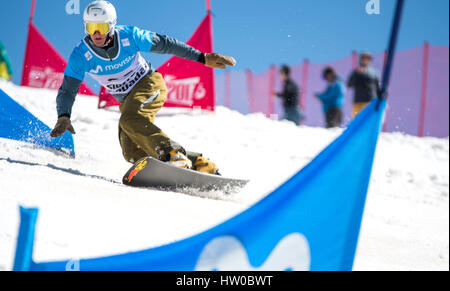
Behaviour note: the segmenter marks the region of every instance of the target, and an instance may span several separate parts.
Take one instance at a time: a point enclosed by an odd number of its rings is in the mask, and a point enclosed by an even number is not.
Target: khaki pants
[[[357,115],[369,104],[371,103],[369,102],[355,102],[353,105],[353,117],[357,117],[355,116]]]
[[[167,91],[164,79],[160,73],[156,72],[146,76],[138,82],[120,106],[121,115],[119,123],[119,138],[125,160],[129,162],[134,163],[142,158],[150,156],[160,160],[165,160],[168,153],[173,149],[177,149],[185,153],[185,151],[180,145],[173,141],[159,128],[154,123],[155,118],[157,113],[163,106],[167,96]]]

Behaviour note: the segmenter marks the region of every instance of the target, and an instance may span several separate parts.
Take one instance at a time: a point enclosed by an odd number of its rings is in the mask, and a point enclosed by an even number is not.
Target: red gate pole
[[[28,54],[27,50],[28,50],[30,34],[30,30],[33,20],[35,12],[36,2],[36,0],[32,0],[30,14],[28,25],[27,41],[26,46],[24,60],[22,68],[21,86],[22,84],[22,87],[25,83],[25,78],[26,80],[25,74],[24,74],[27,68],[27,58]]]
[[[429,60],[429,50],[430,46],[428,42],[425,42],[423,50],[423,57],[422,80],[421,99],[421,103],[419,119],[419,123],[418,136],[423,138],[424,134],[425,120],[426,105],[427,90],[428,82]]]
[[[226,71],[225,74],[225,105],[226,107],[231,109],[231,73],[230,71]]]
[[[29,22],[32,22],[34,17],[36,4],[36,0],[32,0],[30,15]]]
[[[246,73],[247,81],[248,97],[249,109],[249,113],[253,113],[254,112],[254,108],[253,83],[253,75],[251,70],[247,68]]]
[[[207,15],[209,18],[209,32],[211,36],[211,52],[215,51],[214,50],[214,33],[212,19],[213,14],[212,13],[211,0],[206,0],[206,5]],[[212,75],[212,79],[213,87],[212,85],[213,96],[214,100],[212,106],[213,107],[208,110],[215,111],[217,100],[215,84],[215,79],[216,81],[215,74],[215,70],[213,70]]]
[[[353,51],[352,54],[352,68],[355,69],[358,67],[358,53],[355,51]]]
[[[273,65],[270,67],[269,78],[269,92],[268,96],[269,100],[268,109],[268,116],[271,117],[274,113],[274,109],[275,105],[274,102],[273,93],[275,90],[275,81],[276,67],[277,66]]]
[[[302,74],[301,87],[300,106],[301,110],[305,111],[306,110],[307,90],[308,92],[309,69],[310,63],[308,59],[306,59],[303,61],[302,68]]]
[[[389,108],[386,108],[385,112],[383,128],[383,132],[387,132],[387,117],[389,110]],[[387,51],[384,51],[383,69],[383,72],[386,65],[387,59]]]

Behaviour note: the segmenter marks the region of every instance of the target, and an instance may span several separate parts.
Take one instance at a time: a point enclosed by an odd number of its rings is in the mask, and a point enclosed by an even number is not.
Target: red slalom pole
[[[274,99],[272,95],[272,94],[275,90],[276,66],[272,65],[274,66],[271,66],[269,74],[269,94],[268,99],[269,97],[268,112],[268,117],[269,117],[274,114],[275,108]]]
[[[424,134],[425,121],[426,103],[426,99],[428,83],[429,60],[429,47],[430,47],[428,42],[427,41],[424,45],[423,51],[423,60],[422,79],[421,98],[421,102],[419,120],[419,125],[418,136],[423,138]]]
[[[249,112],[249,113],[253,113],[254,111],[254,105],[253,86],[253,75],[251,70],[247,68],[246,72],[247,82],[248,94]]]
[[[211,5],[211,0],[206,0],[206,4],[207,12],[210,13],[212,12]]]
[[[383,132],[387,132],[387,118],[389,111],[389,107],[387,107],[385,113],[384,119]],[[384,51],[383,68],[383,72],[385,67],[386,66],[387,58],[387,51]]]
[[[231,73],[230,71],[226,71],[225,74],[225,106],[230,109],[231,109]]]
[[[353,69],[357,69],[358,65],[358,53],[355,51],[353,51],[352,54],[352,67]]]
[[[28,48],[30,40],[30,30],[33,20],[35,12],[36,2],[36,0],[32,0],[31,5],[30,15],[28,25],[28,30],[26,46],[24,60],[22,70],[21,86],[23,86],[25,82],[24,83],[25,77],[24,73],[26,70],[27,66],[27,62]]]
[[[36,4],[36,0],[32,0],[30,15],[29,22],[32,22],[34,17]]]
[[[306,104],[308,88],[309,72],[309,67],[310,63],[308,59],[306,59],[303,61],[302,68],[302,74],[301,87],[300,106],[301,110],[306,111]]]

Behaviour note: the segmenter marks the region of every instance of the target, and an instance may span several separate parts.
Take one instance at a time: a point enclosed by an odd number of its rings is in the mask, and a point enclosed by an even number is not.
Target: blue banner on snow
[[[302,170],[272,193],[241,214],[203,233],[175,243],[152,249],[108,257],[73,261],[38,263],[32,261],[34,227],[37,209],[21,209],[22,218],[18,241],[15,266],[17,270],[197,270],[352,270],[363,211],[371,173],[376,146],[386,102],[380,99],[372,102],[349,126],[347,130]]]
[[[52,148],[66,153],[72,156],[75,156],[73,137],[71,133],[67,132],[61,137],[57,138],[51,138],[50,135],[51,129],[10,97],[6,93],[0,89],[0,138],[4,138],[26,142],[44,147]]]

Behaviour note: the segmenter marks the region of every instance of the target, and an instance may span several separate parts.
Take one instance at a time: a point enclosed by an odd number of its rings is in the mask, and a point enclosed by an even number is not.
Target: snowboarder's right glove
[[[216,53],[206,53],[205,55],[204,53],[205,59],[205,65],[212,68],[219,69],[226,69],[226,66],[235,66],[236,64],[236,60],[232,57],[223,55]]]
[[[70,133],[75,134],[75,131],[72,125],[71,126],[71,121],[69,117],[65,116],[60,116],[62,117],[59,117],[57,122],[54,128],[50,134],[50,136],[54,138],[57,137],[61,136],[67,131],[72,132]]]

